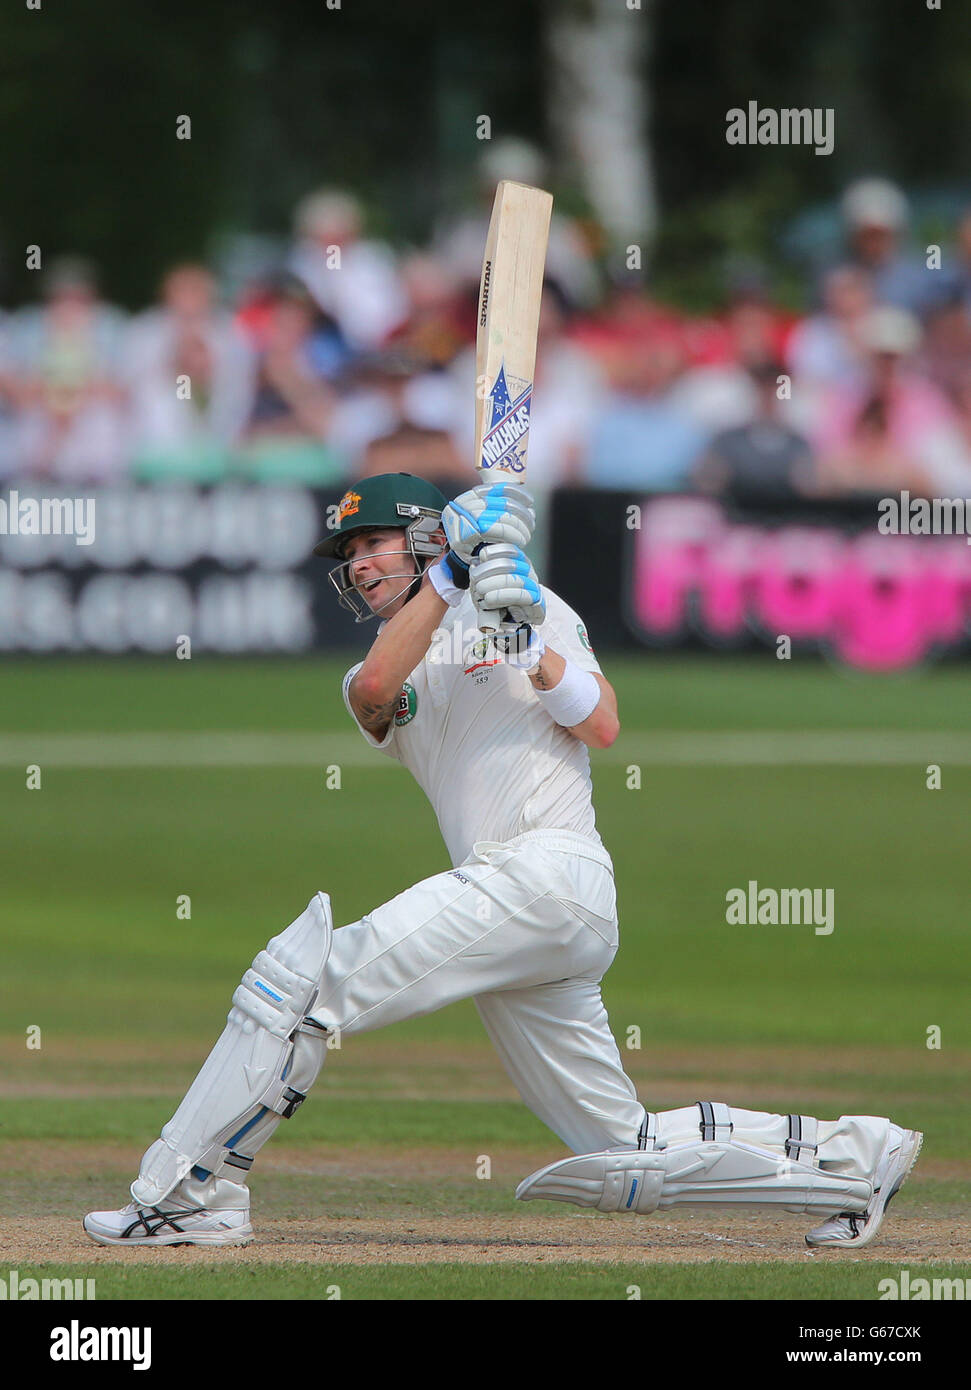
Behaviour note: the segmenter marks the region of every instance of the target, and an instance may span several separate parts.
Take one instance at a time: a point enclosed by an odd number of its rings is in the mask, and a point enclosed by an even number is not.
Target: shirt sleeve
[[[592,673],[602,674],[587,633],[585,625],[579,616],[568,604],[552,591],[543,586],[543,592],[547,606],[547,618],[538,631],[551,648],[583,670]]]
[[[383,740],[379,742],[370,732],[361,725],[350,703],[349,696],[349,686],[353,678],[363,665],[363,661],[353,666],[344,676],[342,682],[342,696],[347,710],[361,734],[371,747],[397,760],[397,751],[393,742],[395,727],[393,719]]]

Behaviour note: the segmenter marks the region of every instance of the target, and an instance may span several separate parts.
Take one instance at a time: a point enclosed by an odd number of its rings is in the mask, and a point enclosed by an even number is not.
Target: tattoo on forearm
[[[530,674],[531,680],[535,687],[545,690],[553,687],[548,676],[543,669],[542,662]]]
[[[358,701],[358,714],[359,720],[363,727],[369,730],[379,729],[390,723],[397,707],[398,699],[397,695],[382,703],[375,704],[370,702]]]

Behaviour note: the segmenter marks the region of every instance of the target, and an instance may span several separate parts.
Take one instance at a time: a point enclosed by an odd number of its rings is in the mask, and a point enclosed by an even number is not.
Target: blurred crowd
[[[437,228],[427,247],[402,251],[368,236],[358,200],[340,190],[311,194],[296,208],[291,243],[272,270],[253,279],[228,302],[206,264],[176,264],[163,276],[154,306],[129,316],[102,298],[95,266],[65,258],[38,272],[39,302],[0,316],[0,479],[82,484],[128,479],[291,479],[330,487],[378,472],[403,470],[432,478],[452,493],[468,485],[473,429],[475,303],[491,198]],[[530,484],[541,492],[571,483],[628,490],[695,489],[745,500],[911,491],[915,496],[971,494],[971,211],[957,222],[938,263],[914,242],[903,191],[883,180],[863,179],[843,194],[841,252],[807,276],[805,314],[780,309],[758,264],[737,265],[727,277],[723,311],[702,317],[659,302],[638,270],[604,270],[590,225],[554,214],[538,349],[530,449]]]

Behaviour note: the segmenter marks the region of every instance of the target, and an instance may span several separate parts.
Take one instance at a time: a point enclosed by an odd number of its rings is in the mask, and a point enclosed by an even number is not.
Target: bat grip
[[[514,630],[519,626],[512,617],[508,610],[503,610],[498,627],[490,616],[488,620],[482,613],[477,610],[479,630],[486,634],[507,630]]]
[[[504,610],[497,625],[491,618],[486,618],[477,607],[478,624],[479,630],[487,634],[508,630],[514,630],[519,626],[512,617],[508,609]],[[484,546],[484,541],[474,548],[472,553],[473,559]]]

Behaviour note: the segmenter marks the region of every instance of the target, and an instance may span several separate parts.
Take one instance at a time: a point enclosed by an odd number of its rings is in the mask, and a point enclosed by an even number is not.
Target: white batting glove
[[[546,643],[539,633],[527,624],[523,624],[510,633],[498,633],[492,638],[496,649],[505,656],[506,664],[527,673],[535,668],[540,662],[546,650]]]
[[[536,519],[532,496],[522,485],[503,482],[481,485],[460,495],[443,509],[441,520],[450,549],[468,564],[479,546],[504,542],[524,548],[531,538]]]
[[[546,619],[546,606],[535,570],[526,555],[516,545],[501,543],[484,546],[473,559],[470,568],[470,593],[478,613],[496,616],[496,626],[507,612],[514,623],[539,627]]]

